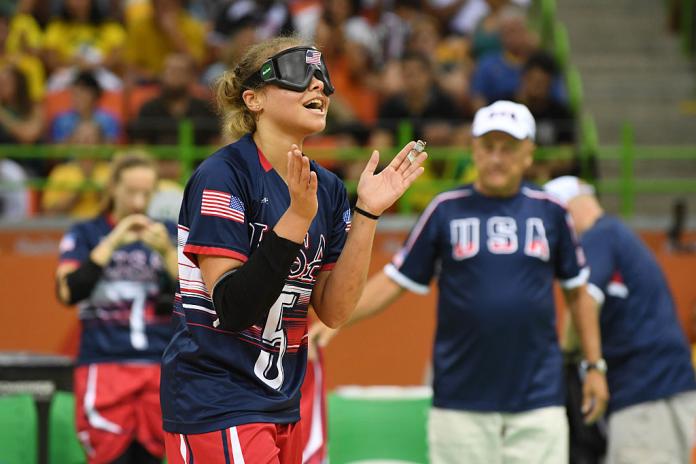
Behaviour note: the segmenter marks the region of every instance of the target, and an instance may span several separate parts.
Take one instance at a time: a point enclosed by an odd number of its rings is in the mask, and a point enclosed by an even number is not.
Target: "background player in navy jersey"
[[[179,294],[175,299],[176,330],[164,354],[161,393],[167,455],[170,464],[201,462],[210,463],[301,463],[303,442],[299,423],[299,391],[306,369],[307,335],[307,307],[311,303],[321,321],[334,327],[349,319],[365,283],[377,219],[423,171],[424,152],[411,164],[406,156],[413,143],[409,143],[377,176],[374,172],[380,157],[375,150],[360,178],[355,216],[352,220],[345,188],[336,176],[301,154],[304,138],[324,129],[332,86],[319,50],[301,44],[296,38],[275,38],[250,48],[234,69],[224,74],[218,85],[218,95],[225,118],[225,128],[239,140],[214,153],[196,170],[186,187],[179,220]]]
[[[591,270],[588,289],[601,308],[600,317],[603,350],[608,367],[607,378],[611,396],[608,406],[608,442],[607,463],[612,464],[647,462],[688,463],[696,429],[696,383],[687,340],[678,322],[674,302],[665,277],[653,255],[637,236],[617,218],[605,214],[595,196],[592,187],[571,176],[565,176],[546,183],[545,189],[565,203],[572,216]]]
[[[60,247],[61,256],[57,272],[57,292],[62,303],[78,305],[81,324],[80,347],[74,377],[76,400],[76,423],[79,437],[91,463],[158,463],[164,454],[164,439],[161,429],[161,412],[158,398],[161,355],[171,336],[171,304],[177,271],[177,255],[174,241],[176,226],[153,221],[144,214],[157,185],[157,173],[152,162],[141,155],[124,155],[113,162],[109,184],[107,204],[103,214],[91,220],[75,224],[63,237]]]
[[[525,106],[501,100],[478,111],[473,122],[473,159],[479,175],[476,182],[436,196],[416,223],[402,249],[383,270],[369,280],[351,322],[376,313],[391,304],[406,290],[425,294],[433,277],[437,275],[439,288],[437,326],[434,349],[434,399],[429,421],[430,458],[432,463],[543,463],[556,464],[568,461],[568,428],[564,407],[561,355],[557,340],[553,294],[553,278],[559,278],[580,333],[587,360],[596,364],[601,358],[597,316],[585,287],[588,274],[582,253],[575,239],[564,208],[539,189],[522,183],[523,172],[532,162],[535,121]],[[593,421],[602,415],[608,397],[605,377],[595,369],[587,374],[584,390],[586,420]],[[326,343],[326,334],[316,334],[320,343]]]

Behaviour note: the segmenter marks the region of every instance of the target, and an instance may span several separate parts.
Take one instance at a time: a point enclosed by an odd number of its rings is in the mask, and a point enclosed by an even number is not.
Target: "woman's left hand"
[[[415,142],[410,142],[396,155],[389,165],[378,174],[374,174],[379,162],[379,152],[375,150],[361,175],[357,188],[358,197],[357,206],[362,209],[376,215],[380,215],[395,202],[424,170],[422,164],[427,158],[427,152],[420,153],[412,164],[407,157],[410,150],[415,146]]]

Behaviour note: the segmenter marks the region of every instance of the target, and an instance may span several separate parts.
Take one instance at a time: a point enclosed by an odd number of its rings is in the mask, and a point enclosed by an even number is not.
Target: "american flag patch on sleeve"
[[[350,230],[351,226],[351,213],[350,209],[347,209],[343,214],[343,221],[345,224],[345,231],[347,232]]]
[[[205,189],[203,192],[201,206],[201,215],[206,216],[215,216],[241,223],[245,223],[245,211],[243,202],[237,197],[229,193],[213,190]]]

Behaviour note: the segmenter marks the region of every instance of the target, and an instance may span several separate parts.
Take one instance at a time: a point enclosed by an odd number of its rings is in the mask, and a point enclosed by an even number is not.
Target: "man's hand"
[[[594,369],[586,372],[583,387],[583,398],[582,411],[584,415],[586,424],[591,424],[597,421],[605,412],[609,396],[605,374]]]
[[[338,331],[338,329],[333,329],[318,321],[310,326],[308,334],[308,356],[309,360],[313,360],[317,358],[317,348],[324,348],[335,335]]]

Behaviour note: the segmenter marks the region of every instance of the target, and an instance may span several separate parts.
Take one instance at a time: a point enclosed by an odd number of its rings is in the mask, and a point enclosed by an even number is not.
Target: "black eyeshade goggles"
[[[292,91],[301,92],[306,90],[310,83],[313,76],[320,80],[324,85],[323,93],[328,96],[336,91],[331,83],[327,67],[320,51],[313,47],[299,46],[284,50],[270,58],[262,64],[259,70],[254,73],[243,83],[244,87],[252,89],[265,84],[272,84]]]

